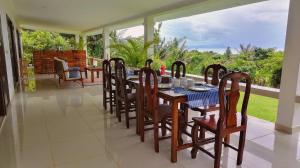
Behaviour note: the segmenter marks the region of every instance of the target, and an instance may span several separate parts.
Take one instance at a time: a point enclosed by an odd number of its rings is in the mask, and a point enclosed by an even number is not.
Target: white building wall
[[[12,99],[15,93],[13,78],[13,74],[11,60],[11,56],[9,42],[9,38],[8,30],[7,19],[6,17],[8,12],[4,9],[4,6],[0,0],[0,6],[1,22],[3,37],[3,43],[5,54],[6,63],[7,73],[8,85],[9,89],[10,99]],[[10,16],[9,16],[13,23],[15,23],[14,20],[14,18]],[[17,47],[17,40],[15,35],[15,41]],[[17,53],[18,55],[18,50],[16,47]],[[14,26],[15,28],[17,27],[15,26]],[[13,24],[15,25],[17,24]]]

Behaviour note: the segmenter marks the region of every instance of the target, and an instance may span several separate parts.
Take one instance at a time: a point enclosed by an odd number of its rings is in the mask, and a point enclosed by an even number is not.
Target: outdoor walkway
[[[151,133],[148,132],[144,143],[141,143],[139,137],[135,133],[135,128],[134,123],[131,123],[131,129],[126,129],[124,123],[118,123],[115,116],[104,111],[102,106],[101,85],[82,88],[74,83],[70,86],[58,88],[53,76],[44,75],[38,77],[36,91],[32,93],[17,93],[9,108],[9,114],[0,135],[0,168],[109,168],[113,167],[132,168],[182,168],[186,167],[191,168],[206,168],[213,167],[213,162],[211,158],[200,152],[195,160],[191,159],[190,154],[190,150],[185,150],[178,153],[178,162],[174,164],[170,162],[170,139],[162,141],[160,141],[160,153],[155,153]],[[240,167],[257,168],[266,168],[270,167],[281,168],[300,168],[300,138],[299,134],[291,136],[274,131],[274,124],[250,117],[248,127],[246,146],[244,156],[244,164]],[[236,159],[236,152],[228,149],[224,149],[222,160],[222,166],[230,168],[235,167]],[[237,136],[231,138],[234,145],[237,141]],[[211,148],[211,145],[206,147]]]

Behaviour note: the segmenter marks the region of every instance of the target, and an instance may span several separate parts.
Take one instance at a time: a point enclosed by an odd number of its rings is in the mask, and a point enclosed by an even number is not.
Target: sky
[[[276,48],[279,50],[284,50],[289,4],[289,0],[270,0],[268,1],[242,6],[218,11],[181,18],[162,22],[161,37],[164,37],[168,40],[176,37],[179,38],[185,38],[187,42],[186,46],[188,50],[196,49],[202,51],[210,51],[223,52],[227,47],[236,48],[241,44],[250,44],[254,46],[266,48]],[[143,26],[139,26],[123,30],[122,30],[121,37],[134,37],[143,36]]]

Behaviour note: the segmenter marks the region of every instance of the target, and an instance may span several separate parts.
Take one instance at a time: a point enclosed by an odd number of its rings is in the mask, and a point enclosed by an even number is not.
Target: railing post
[[[147,16],[145,17],[144,18],[144,41],[146,42],[150,42],[154,40],[154,24],[155,24],[153,16]],[[148,53],[148,57],[152,56],[154,53],[154,46],[152,45],[148,50],[147,55]]]
[[[300,104],[296,103],[295,100],[297,93],[300,94],[300,66],[299,68],[300,62],[299,50],[300,28],[300,21],[298,16],[300,15],[300,0],[290,0],[290,6],[288,22],[286,41],[285,52],[285,57],[284,55],[281,83],[279,98],[279,102],[278,113],[276,124],[276,129],[288,133],[292,133],[296,132],[300,130]]]

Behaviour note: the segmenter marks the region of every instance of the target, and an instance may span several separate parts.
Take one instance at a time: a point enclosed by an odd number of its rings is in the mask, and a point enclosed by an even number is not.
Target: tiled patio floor
[[[70,86],[58,88],[54,79],[50,76],[39,76],[37,83],[37,91],[34,93],[17,93],[9,108],[9,114],[1,131],[0,140],[0,168],[108,168],[112,167],[133,168],[182,168],[186,167],[191,168],[204,168],[213,167],[213,160],[205,154],[199,153],[196,160],[190,159],[190,150],[184,150],[178,153],[178,163],[170,163],[170,140],[165,140],[160,142],[160,153],[155,153],[153,147],[151,132],[148,132],[144,143],[141,143],[139,138],[135,133],[135,128],[134,123],[131,123],[131,129],[126,129],[124,123],[119,123],[114,116],[104,111],[102,106],[101,85],[82,88],[74,83]],[[274,124],[250,117],[249,121],[244,159],[242,167],[254,168],[266,168],[270,167],[283,168],[300,168],[300,134],[288,135],[274,131]],[[236,152],[224,148],[222,160],[222,167],[236,167]],[[232,143],[236,144],[238,136],[232,137]]]

